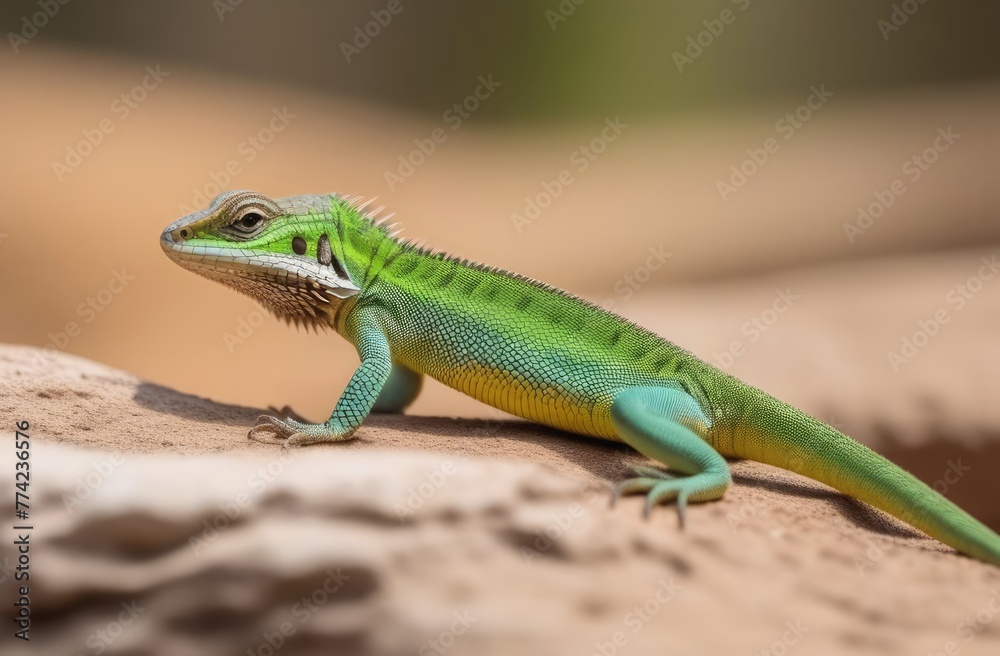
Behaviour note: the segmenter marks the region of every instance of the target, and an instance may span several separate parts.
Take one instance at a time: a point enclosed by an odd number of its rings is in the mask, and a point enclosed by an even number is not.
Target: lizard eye
[[[255,230],[264,220],[261,214],[255,212],[251,212],[244,215],[239,219],[238,224],[240,228],[249,232]]]
[[[218,216],[227,222],[217,228],[218,232],[225,237],[234,241],[249,241],[254,239],[264,232],[270,221],[280,213],[279,208],[269,199],[255,196],[249,197],[236,196],[236,202],[230,203],[231,206],[223,205],[218,211]]]
[[[249,209],[240,214],[232,223],[220,229],[223,233],[228,235],[232,238],[239,239],[251,239],[261,232],[266,221],[264,214],[253,209]]]

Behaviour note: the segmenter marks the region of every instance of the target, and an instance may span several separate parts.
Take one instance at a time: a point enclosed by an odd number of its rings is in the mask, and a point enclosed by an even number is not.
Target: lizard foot
[[[282,420],[271,416],[261,415],[248,433],[248,439],[269,443],[275,443],[269,440],[262,440],[257,437],[262,433],[269,433],[280,439],[284,439],[283,447],[287,448],[306,445],[321,442],[335,442],[346,441],[353,438],[353,431],[345,431],[327,423],[317,424],[306,423],[291,419]]]
[[[647,493],[643,514],[644,518],[648,519],[652,509],[657,504],[676,499],[680,526],[683,530],[685,523],[685,511],[689,497],[700,491],[701,486],[697,480],[700,475],[688,476],[677,476],[657,468],[641,465],[634,465],[630,468],[636,476],[625,479],[614,487],[611,499],[612,508],[620,496],[635,493]]]

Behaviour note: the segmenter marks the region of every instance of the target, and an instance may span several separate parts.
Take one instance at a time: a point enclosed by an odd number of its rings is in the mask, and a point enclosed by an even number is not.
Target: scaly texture
[[[806,475],[892,514],[962,552],[1000,565],[1000,537],[906,472],[842,433],[718,370],[649,331],[570,294],[522,276],[458,259],[400,240],[357,201],[335,195],[295,197],[275,200],[244,190],[220,195],[208,209],[177,221],[164,231],[160,245],[180,265],[248,294],[285,320],[334,328],[357,347],[362,362],[326,423],[316,425],[262,416],[249,434],[276,433],[289,446],[349,439],[371,410],[400,411],[416,396],[423,373],[495,407],[521,417],[574,433],[625,442],[671,469],[670,473],[643,467],[619,486],[617,493],[648,492],[647,506],[675,499],[683,522],[685,503],[719,499],[731,481],[723,456],[752,459]]]

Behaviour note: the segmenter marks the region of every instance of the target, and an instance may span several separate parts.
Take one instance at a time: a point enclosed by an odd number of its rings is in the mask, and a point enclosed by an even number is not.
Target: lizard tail
[[[773,465],[814,479],[890,514],[960,552],[988,563],[1000,566],[1000,537],[995,532],[908,472],[836,429],[756,389],[747,386],[737,395],[746,401],[743,416],[723,418],[715,437],[716,447],[723,454]]]

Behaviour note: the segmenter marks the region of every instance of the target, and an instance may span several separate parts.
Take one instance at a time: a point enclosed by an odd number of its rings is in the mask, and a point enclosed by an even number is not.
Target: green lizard
[[[248,435],[275,434],[289,446],[349,440],[370,411],[401,411],[416,397],[424,374],[508,413],[573,433],[623,442],[671,470],[643,467],[615,488],[613,499],[624,493],[646,493],[645,513],[658,503],[675,500],[683,526],[686,504],[720,499],[732,481],[725,457],[749,459],[800,473],[881,509],[970,556],[1000,566],[1000,536],[905,471],[839,431],[713,367],[653,333],[577,297],[531,279],[436,252],[401,239],[356,200],[332,194],[273,199],[247,190],[220,194],[207,209],[177,220],[161,234],[161,247],[178,265],[249,295],[286,321],[333,328],[355,346],[361,361],[327,422],[316,425],[262,415]]]

